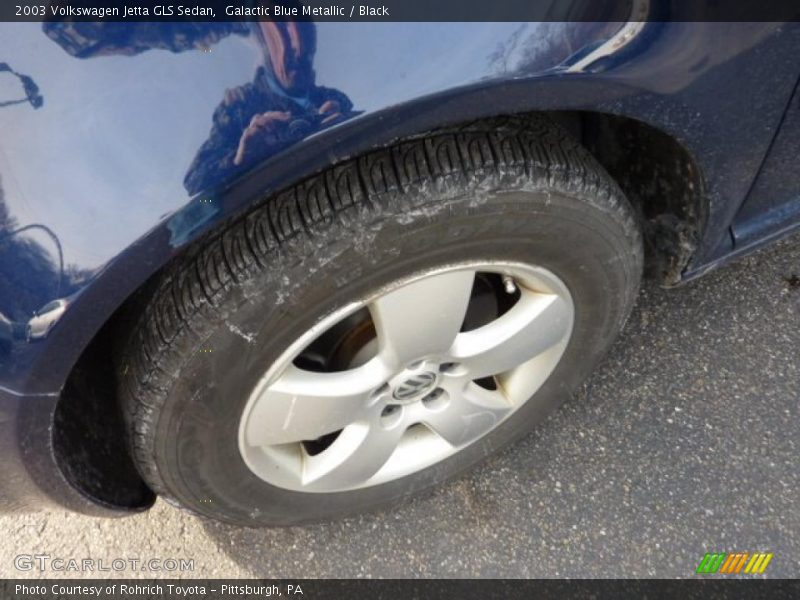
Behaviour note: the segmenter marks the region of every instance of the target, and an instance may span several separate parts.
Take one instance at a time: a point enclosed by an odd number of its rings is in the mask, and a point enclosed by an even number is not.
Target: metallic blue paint
[[[800,75],[800,24],[650,22],[629,38],[619,35],[624,23],[479,23],[161,24],[0,24],[0,318],[0,439],[25,403],[38,402],[51,408],[78,357],[108,318],[143,282],[199,235],[262,198],[340,159],[403,136],[470,119],[522,111],[596,111],[637,119],[670,135],[688,151],[701,170],[709,209],[704,233],[686,276],[693,276],[800,223],[797,171],[787,158],[796,155],[799,113],[787,110]],[[46,303],[64,297],[66,310],[39,311]],[[31,336],[31,319],[47,330],[40,337]]]

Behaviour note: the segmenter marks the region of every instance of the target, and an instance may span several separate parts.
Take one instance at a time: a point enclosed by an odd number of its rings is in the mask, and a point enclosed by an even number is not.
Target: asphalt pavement
[[[116,520],[93,519],[60,511],[0,517],[0,577],[42,576],[39,571],[19,572],[13,567],[16,554],[47,553],[54,557],[103,559],[107,565],[114,558],[194,558],[194,571],[174,575],[210,577],[689,577],[706,552],[774,552],[765,577],[800,577],[800,236],[796,236],[678,289],[664,290],[646,283],[636,309],[611,353],[575,398],[527,438],[468,475],[393,511],[301,528],[252,530],[211,523],[159,502],[149,513]],[[125,571],[110,575],[129,577],[159,574]],[[47,576],[81,575],[48,571]]]

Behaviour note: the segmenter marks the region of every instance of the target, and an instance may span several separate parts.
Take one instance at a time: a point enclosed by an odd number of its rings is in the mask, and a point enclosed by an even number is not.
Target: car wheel
[[[155,491],[188,509],[218,519],[246,525],[288,525],[390,506],[408,496],[457,475],[530,430],[586,376],[619,332],[634,302],[642,271],[642,241],[633,211],[611,178],[578,143],[548,119],[537,117],[483,122],[406,141],[336,166],[265,202],[195,245],[167,268],[118,361],[120,388],[132,451],[142,476]]]

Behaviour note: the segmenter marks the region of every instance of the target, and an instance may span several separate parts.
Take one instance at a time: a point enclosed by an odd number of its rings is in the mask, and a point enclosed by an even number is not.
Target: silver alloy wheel
[[[404,280],[332,313],[299,338],[268,370],[251,393],[239,425],[239,451],[251,471],[266,482],[285,489],[308,492],[337,492],[378,485],[421,470],[450,456],[487,434],[532,398],[559,362],[572,332],[575,308],[565,284],[549,270],[518,263],[481,262],[449,266]],[[370,313],[378,337],[346,371],[318,372],[300,369],[293,361],[321,334],[365,307]],[[510,290],[518,289],[519,297],[507,313],[476,329],[460,332],[478,272],[501,274]],[[333,442],[319,453],[309,454],[303,442],[338,432]],[[474,381],[494,377],[495,390]]]

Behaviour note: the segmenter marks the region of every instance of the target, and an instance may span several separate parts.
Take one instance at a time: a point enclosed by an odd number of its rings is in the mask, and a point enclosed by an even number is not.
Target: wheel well
[[[602,113],[584,112],[554,113],[554,118],[573,133],[604,167],[618,184],[638,213],[646,248],[646,276],[666,286],[678,284],[696,249],[704,231],[708,210],[705,188],[700,168],[688,151],[673,137],[641,121]]]
[[[121,408],[117,399],[117,379],[114,361],[115,351],[124,340],[126,331],[130,329],[133,317],[142,309],[150,287],[146,284],[130,297],[111,317],[87,346],[70,373],[56,406],[52,431],[53,450],[56,462],[68,482],[89,498],[105,506],[138,511],[149,507],[155,501],[155,495],[139,476],[128,448]]]
[[[646,246],[646,274],[667,286],[678,283],[696,248],[705,224],[707,208],[702,177],[698,166],[685,148],[672,137],[640,121],[602,113],[570,111],[546,113],[579,139],[616,181],[633,205],[639,215]],[[155,497],[138,475],[128,450],[122,416],[116,395],[117,385],[113,357],[151,293],[166,265],[155,274],[119,307],[83,352],[69,376],[56,409],[53,430],[53,444],[57,462],[68,481],[86,495],[104,505],[136,510],[150,505]]]

